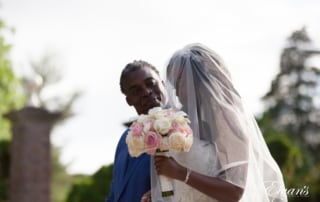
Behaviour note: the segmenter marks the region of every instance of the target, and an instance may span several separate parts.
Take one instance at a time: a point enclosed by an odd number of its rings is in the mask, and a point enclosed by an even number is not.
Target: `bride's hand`
[[[155,163],[155,167],[158,175],[164,175],[168,177],[180,180],[184,180],[185,172],[186,172],[186,168],[185,168],[176,162],[172,157],[162,156],[156,156],[154,157]]]

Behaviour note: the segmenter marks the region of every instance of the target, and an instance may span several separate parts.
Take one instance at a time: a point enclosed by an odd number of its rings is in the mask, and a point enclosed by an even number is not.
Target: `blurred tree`
[[[320,197],[320,187],[319,183],[320,177],[320,154],[319,150],[320,140],[320,107],[319,103],[320,95],[320,69],[310,65],[309,61],[312,56],[320,54],[320,52],[313,47],[305,28],[301,29],[293,32],[287,41],[288,43],[282,52],[280,60],[280,70],[272,82],[270,90],[263,98],[267,108],[261,117],[258,119],[258,123],[264,135],[269,148],[273,156],[282,170],[286,185],[288,197],[289,201],[319,201]],[[301,196],[299,191],[305,189],[308,193],[307,197]]]
[[[80,96],[80,92],[76,91],[66,94],[68,95],[61,96],[63,92],[60,92],[56,95],[51,97],[45,96],[46,92],[50,88],[48,87],[58,83],[62,80],[62,72],[60,71],[61,67],[59,67],[57,55],[50,53],[45,53],[40,59],[31,61],[31,75],[27,76],[24,76],[23,81],[25,88],[27,94],[29,99],[28,104],[32,105],[52,111],[58,111],[62,113],[62,115],[59,121],[63,121],[70,117],[74,115],[71,108],[76,99]]]
[[[0,202],[8,201],[9,178],[10,146],[11,133],[10,129],[10,125],[9,121],[3,118],[3,115],[12,110],[17,109],[23,106],[26,100],[24,95],[22,91],[22,87],[20,81],[15,75],[12,69],[11,62],[9,58],[9,54],[11,46],[6,43],[3,32],[7,32],[11,34],[12,30],[6,26],[4,22],[0,20]]]
[[[288,45],[282,52],[280,60],[280,70],[273,81],[269,91],[263,98],[268,107],[268,115],[272,121],[272,125],[278,130],[285,130],[290,137],[294,140],[295,144],[306,148],[309,153],[312,154],[316,161],[320,160],[320,152],[319,148],[320,144],[320,105],[319,101],[320,97],[320,67],[309,66],[308,61],[312,56],[320,54],[320,51],[315,49],[312,45],[311,40],[308,35],[305,28],[293,32],[287,41]]]
[[[4,31],[10,32],[11,31],[0,19],[0,101],[1,99],[0,108],[0,121],[1,125],[0,130],[0,140],[6,139],[10,139],[10,130],[9,121],[8,121],[2,117],[5,113],[9,112],[10,110],[17,109],[23,106],[26,100],[24,95],[22,91],[22,86],[19,80],[15,75],[12,69],[11,62],[9,58],[9,54],[11,46],[5,42],[3,34]]]
[[[109,192],[112,175],[113,164],[110,165],[101,167],[98,171],[91,176],[89,177],[83,177],[79,180],[74,182],[74,183],[68,195],[66,202],[99,202],[104,201]]]

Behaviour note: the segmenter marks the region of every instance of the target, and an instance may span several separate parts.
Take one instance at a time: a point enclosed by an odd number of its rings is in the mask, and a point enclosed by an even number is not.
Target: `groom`
[[[127,129],[121,137],[118,143],[115,156],[113,172],[113,177],[109,194],[105,202],[139,202],[144,194],[150,190],[150,155],[144,154],[136,158],[129,156],[127,146],[125,141],[128,131]],[[125,95],[128,105],[134,107],[138,115],[143,114],[147,114],[149,110],[154,107],[163,106],[165,103],[165,93],[163,82],[160,78],[158,70],[152,65],[144,61],[140,60],[139,61],[135,61],[126,65],[121,74],[120,81],[120,87],[123,94]]]

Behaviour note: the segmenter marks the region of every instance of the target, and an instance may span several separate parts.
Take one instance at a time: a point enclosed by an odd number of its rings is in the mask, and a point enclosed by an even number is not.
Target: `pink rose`
[[[172,129],[174,130],[178,130],[179,126],[179,124],[175,121],[173,121],[172,124]]]
[[[178,132],[180,127],[178,123],[175,121],[173,121],[171,125],[171,129],[169,130],[168,135],[169,136],[173,133]]]
[[[188,135],[192,135],[192,130],[189,125],[186,125],[184,129],[185,133]]]
[[[157,148],[159,148],[161,144],[161,136],[155,132],[153,131],[149,131],[145,136],[146,152],[149,154],[154,154]]]
[[[131,125],[130,130],[133,136],[141,136],[142,134],[143,129],[143,125],[139,123],[135,122]]]
[[[176,132],[183,133],[187,133],[188,135],[189,131],[191,133],[192,131],[188,125],[182,125],[175,121],[173,121],[171,126],[171,130],[169,131],[169,135]]]

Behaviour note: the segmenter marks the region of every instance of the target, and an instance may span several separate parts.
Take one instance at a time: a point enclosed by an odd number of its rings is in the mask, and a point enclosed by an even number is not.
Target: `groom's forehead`
[[[134,82],[140,82],[145,81],[151,79],[160,80],[160,76],[152,69],[148,67],[144,67],[137,69],[127,74],[126,78],[124,83],[127,84]]]

